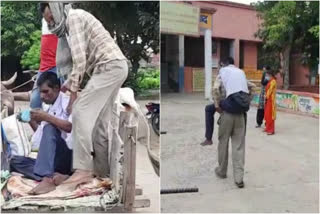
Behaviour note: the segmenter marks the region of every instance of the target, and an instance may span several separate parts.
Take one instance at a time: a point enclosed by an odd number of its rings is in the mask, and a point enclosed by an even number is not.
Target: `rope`
[[[8,91],[12,91],[21,87],[29,83],[30,82],[35,82],[36,76],[33,76],[32,78],[24,83],[22,83],[22,84],[17,86],[12,89],[7,89],[1,92],[0,94],[2,94],[4,92]]]
[[[119,205],[120,205],[120,201],[118,195],[115,193],[113,187],[112,190],[107,189],[107,190],[104,191],[100,197],[99,202],[101,207],[104,208],[105,212],[107,210],[110,210]],[[104,196],[106,196],[107,200],[107,203],[106,201]]]

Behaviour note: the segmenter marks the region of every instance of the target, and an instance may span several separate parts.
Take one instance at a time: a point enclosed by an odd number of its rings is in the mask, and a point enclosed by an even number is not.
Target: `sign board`
[[[199,19],[200,27],[203,28],[208,29],[212,29],[212,14],[207,13],[203,13],[203,11],[200,15],[200,21]]]
[[[160,5],[160,33],[177,34],[193,36],[200,36],[199,27],[199,23],[200,9],[194,6],[182,3],[162,1]]]
[[[194,68],[192,69],[193,87],[193,92],[203,92],[205,89],[205,77],[204,68]],[[217,75],[217,71],[216,69],[214,70],[213,68],[212,73],[212,86],[213,86]]]

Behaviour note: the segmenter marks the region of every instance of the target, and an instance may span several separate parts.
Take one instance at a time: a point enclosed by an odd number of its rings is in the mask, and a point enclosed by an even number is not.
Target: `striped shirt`
[[[107,30],[103,26],[100,21],[96,19],[93,15],[83,10],[79,9],[70,9],[67,18],[66,22],[66,26],[68,31],[68,41],[71,51],[73,63],[72,73],[69,76],[69,80],[67,80],[71,82],[71,91],[76,92],[79,88],[81,82],[86,71],[91,76],[93,70],[95,66],[101,64],[114,60],[127,60]]]

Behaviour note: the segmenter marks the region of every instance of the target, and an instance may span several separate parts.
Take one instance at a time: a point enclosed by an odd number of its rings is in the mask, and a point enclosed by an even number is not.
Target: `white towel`
[[[53,34],[49,31],[48,26],[48,25],[44,18],[42,20],[42,35]]]

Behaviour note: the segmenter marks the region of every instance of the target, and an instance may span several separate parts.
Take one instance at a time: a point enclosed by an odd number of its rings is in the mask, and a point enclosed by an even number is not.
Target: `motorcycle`
[[[147,107],[148,111],[146,115],[150,122],[155,133],[159,136],[160,134],[160,129],[159,131],[160,123],[160,104],[156,103],[155,103],[149,102],[151,103],[146,104],[146,109]]]

